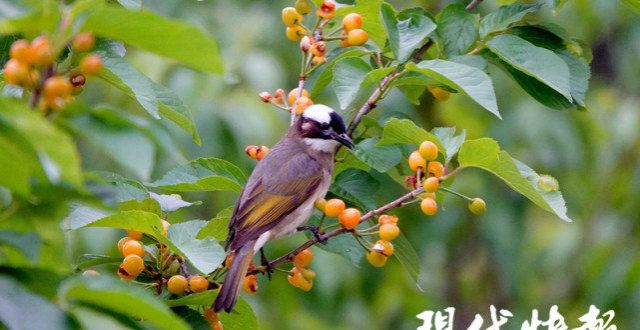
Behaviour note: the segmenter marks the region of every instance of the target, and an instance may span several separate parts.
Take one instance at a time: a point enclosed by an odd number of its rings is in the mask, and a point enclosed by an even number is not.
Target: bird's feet
[[[328,240],[325,236],[324,238],[324,232],[321,232],[321,231],[318,227],[314,225],[309,225],[311,226],[302,226],[297,228],[298,231],[310,231],[316,239],[316,240],[322,244],[326,245]]]
[[[266,272],[269,279],[270,280],[271,280],[271,276],[274,271],[274,267],[271,264],[271,263],[266,257],[264,253],[264,251],[261,247],[260,251],[261,257],[261,266],[263,266]]]

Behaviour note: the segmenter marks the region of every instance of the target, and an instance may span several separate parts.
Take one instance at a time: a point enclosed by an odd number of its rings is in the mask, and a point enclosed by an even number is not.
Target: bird
[[[225,279],[212,307],[215,313],[222,311],[231,312],[238,299],[242,282],[245,277],[254,254],[261,249],[267,241],[294,234],[310,217],[316,200],[325,196],[331,183],[335,155],[341,144],[351,149],[355,146],[346,131],[342,117],[330,107],[320,104],[315,104],[308,107],[301,116],[297,117],[286,133],[257,164],[240,194],[229,222],[229,233],[226,243],[226,249],[233,257]]]

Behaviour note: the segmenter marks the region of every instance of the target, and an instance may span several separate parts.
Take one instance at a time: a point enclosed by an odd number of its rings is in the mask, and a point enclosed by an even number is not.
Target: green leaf
[[[368,72],[371,71],[371,66],[362,59],[355,57],[350,57],[341,60],[334,65],[333,72],[333,89],[338,99],[341,109],[346,109],[356,97],[361,88],[359,88]]]
[[[207,222],[202,220],[194,220],[185,222],[173,224],[169,227],[167,234],[167,238],[179,249],[194,267],[200,272],[204,274],[212,273],[224,260],[226,256],[224,249],[219,245],[217,241],[210,237],[202,239],[197,239],[196,237],[200,230],[204,227]]]
[[[336,63],[345,58],[356,57],[360,57],[369,53],[366,50],[357,48],[353,49],[349,48],[338,48],[330,52],[326,57],[329,58],[329,62],[323,65],[324,70],[320,71],[317,70],[313,72],[307,81],[306,86],[312,86],[309,90],[311,98],[316,98],[330,83],[333,79],[333,69]]]
[[[444,9],[438,16],[438,24],[437,31],[443,42],[445,56],[450,57],[463,54],[474,44],[478,37],[478,33],[479,15],[473,14],[466,10],[462,4],[451,4]]]
[[[60,18],[60,12],[58,8],[58,3],[51,1],[42,1],[43,6],[38,6],[35,10],[26,15],[19,17],[13,17],[0,21],[0,34],[17,34],[38,35],[44,32],[44,31],[52,33],[57,30]]]
[[[417,253],[411,244],[402,232],[392,243],[394,247],[394,251],[393,256],[395,256],[413,280],[420,291],[424,290],[419,286],[418,281],[421,271],[420,263],[420,259]]]
[[[345,199],[363,210],[374,209],[376,205],[376,201],[375,197],[380,185],[379,182],[368,173],[364,171],[356,169],[348,169],[339,173],[328,191],[340,197]]]
[[[368,32],[369,38],[381,49],[385,47],[385,43],[387,38],[383,24],[380,15],[380,9],[383,2],[382,0],[356,0],[354,6],[347,6],[337,9],[335,15],[338,16],[343,16],[349,13],[355,12],[362,16],[362,29]]]
[[[512,24],[522,20],[526,14],[533,12],[538,11],[542,5],[540,4],[533,4],[529,5],[523,4],[512,4],[514,5],[502,6],[496,11],[485,16],[480,22],[480,35],[482,38],[486,37],[490,33],[502,31],[508,28]]]
[[[507,63],[501,61],[502,66],[527,93],[542,104],[548,107],[560,110],[572,108],[573,106],[572,102],[562,95],[547,85],[541,82],[535,78],[524,73],[513,67]]]
[[[232,313],[220,313],[219,316],[220,320],[223,324],[225,330],[253,330],[258,328],[257,320],[251,307],[241,296],[235,305]],[[193,294],[176,299],[168,299],[164,300],[165,304],[170,307],[189,306],[197,306],[210,307],[218,294],[218,290],[209,290],[204,292]]]
[[[118,0],[119,3],[124,7],[130,9],[136,9],[138,10],[142,8],[142,0]]]
[[[99,329],[122,330],[132,329],[119,321],[117,317],[100,312],[91,308],[78,306],[73,306],[69,311],[78,322],[82,329]]]
[[[350,261],[355,267],[359,267],[362,260],[365,255],[365,251],[352,234],[344,234],[333,237],[327,241],[327,244],[317,244],[315,246],[325,251],[339,255]],[[320,217],[314,214],[307,223],[315,225],[319,224]],[[308,237],[311,238],[313,234],[307,233]]]
[[[411,71],[415,71],[432,78],[445,85],[467,95],[484,108],[499,118],[501,118],[498,108],[495,93],[491,79],[485,72],[475,67],[450,61],[436,59],[432,60],[426,60],[417,64],[413,63],[408,63],[406,68]]]
[[[13,279],[5,276],[0,276],[0,310],[0,323],[9,329],[66,329],[70,326],[64,313],[57,307],[48,301],[39,296],[28,291]]]
[[[395,11],[388,3],[383,3],[381,10],[384,24],[387,32],[391,48],[397,61],[402,62],[408,60],[414,50],[418,49],[427,41],[427,37],[436,29],[436,25],[422,8],[413,8],[402,11],[396,15]]]
[[[188,325],[181,319],[171,312],[169,308],[161,302],[149,291],[138,285],[118,280],[108,276],[100,276],[98,277],[82,277],[70,279],[61,286],[59,295],[66,304],[70,304],[74,302],[80,302],[125,315],[130,317],[143,319],[158,329],[189,329]]]
[[[245,176],[239,168],[230,162],[221,159],[213,158],[199,158],[188,163],[177,167],[169,171],[160,179],[150,184],[150,186],[176,191],[216,191],[220,190],[225,191],[241,191],[243,185],[246,180]]]
[[[188,207],[194,205],[200,205],[202,202],[196,202],[192,203],[184,201],[180,195],[176,194],[167,195],[165,194],[157,194],[150,191],[150,196],[158,203],[161,210],[165,212],[173,212],[181,208]]]
[[[210,307],[213,302],[218,294],[217,290],[208,290],[206,291],[192,294],[174,299],[165,299],[164,302],[168,307],[189,306],[203,306]]]
[[[118,40],[142,49],[177,61],[194,69],[223,74],[223,67],[217,44],[214,39],[207,35],[197,28],[182,22],[167,19],[145,10],[132,11],[112,6],[101,6],[91,10],[82,27],[82,31],[90,31],[100,36]]]
[[[384,77],[388,75],[395,70],[396,70],[397,66],[392,66],[388,67],[374,69],[368,72],[360,85],[360,89],[363,89],[367,87],[372,84],[380,82]]]
[[[33,262],[38,260],[42,243],[40,236],[37,232],[33,231],[23,233],[10,230],[0,230],[0,245],[8,245],[17,249]]]
[[[636,14],[640,14],[640,1],[638,0],[620,0],[624,5],[633,10]],[[563,3],[567,0],[561,0]]]
[[[89,254],[84,254],[79,256],[75,263],[74,270],[82,270],[100,265],[108,264],[112,264],[116,265],[122,263],[123,258],[119,256],[115,257],[103,255]]]
[[[586,107],[586,101],[585,99],[589,84],[591,73],[590,67],[584,58],[576,56],[565,50],[557,54],[565,61],[568,66],[570,73],[571,95],[574,102],[581,107]]]
[[[436,144],[440,152],[444,154],[446,150],[444,146],[434,134],[428,132],[420,127],[416,126],[414,122],[408,119],[402,119],[392,118],[384,125],[382,137],[378,144],[380,146],[395,144],[409,144],[418,146],[423,142],[427,140]]]
[[[0,135],[0,158],[0,167],[2,170],[2,175],[0,175],[0,185],[5,187],[17,194],[26,197],[30,194],[30,190],[29,179],[32,166],[31,164],[31,160],[28,155],[10,140],[10,138]]]
[[[558,56],[553,52],[544,48],[538,47],[523,39],[513,35],[499,35],[488,41],[487,45],[493,53],[513,67],[547,85],[571,101],[570,82],[570,72],[566,63]]]
[[[147,198],[141,201],[135,200],[131,200],[125,201],[120,203],[120,210],[125,211],[138,210],[153,213],[159,216],[163,214],[159,203],[155,199],[151,198]]]
[[[448,163],[455,155],[458,151],[460,147],[465,140],[466,135],[466,131],[464,129],[459,135],[455,135],[456,131],[456,127],[436,127],[431,131],[441,142],[446,149],[445,154],[445,159]]]
[[[379,172],[385,172],[399,163],[402,159],[402,155],[400,149],[395,146],[377,146],[378,138],[370,138],[364,140],[357,144],[356,148],[352,152],[356,157]]]
[[[230,206],[218,212],[216,216],[212,219],[207,222],[207,223],[200,231],[195,238],[201,239],[210,236],[221,242],[226,240],[228,235],[228,224],[233,212],[234,207]]]
[[[497,142],[489,138],[483,138],[479,139],[465,141],[460,148],[458,159],[461,168],[468,167],[475,167],[480,168],[492,173],[500,178],[510,187],[529,199],[535,204],[548,211],[557,215],[560,219],[571,222],[571,219],[567,216],[564,200],[559,192],[544,192],[537,187],[537,175],[531,169],[516,161],[505,151],[501,150]]]
[[[113,188],[115,197],[117,202],[122,202],[132,200],[136,200],[140,201],[150,197],[149,193],[146,187],[139,182],[135,180],[125,178],[117,174],[103,171],[95,171],[88,174],[91,179],[104,184],[109,184]]]

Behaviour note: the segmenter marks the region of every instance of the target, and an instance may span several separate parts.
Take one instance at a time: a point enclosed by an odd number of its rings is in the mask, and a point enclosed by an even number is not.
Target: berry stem
[[[469,201],[470,201],[472,200],[473,199],[467,196],[450,189],[449,189],[445,187],[440,187],[437,189],[453,194]]]
[[[473,0],[464,8],[468,11],[471,11],[475,9],[482,1],[483,0]]]

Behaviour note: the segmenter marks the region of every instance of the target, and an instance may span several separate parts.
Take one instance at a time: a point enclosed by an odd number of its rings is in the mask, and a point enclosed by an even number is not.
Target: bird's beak
[[[353,149],[355,145],[354,144],[351,138],[345,133],[340,134],[334,133],[333,132],[332,137],[334,140],[339,142],[345,146],[350,149]]]

